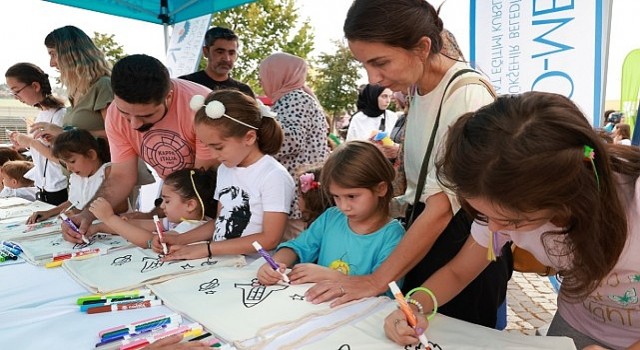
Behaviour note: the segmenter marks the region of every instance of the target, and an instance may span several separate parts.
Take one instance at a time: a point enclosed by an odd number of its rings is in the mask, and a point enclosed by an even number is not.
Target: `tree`
[[[119,60],[124,57],[127,56],[124,52],[123,46],[118,43],[114,40],[114,34],[109,35],[102,33],[94,32],[93,43],[105,54],[105,58],[110,62],[112,66]]]
[[[220,26],[232,29],[239,37],[240,48],[239,57],[232,73],[233,77],[250,85],[255,92],[262,92],[258,79],[258,67],[260,62],[271,54],[278,51],[285,52],[298,56],[306,60],[308,55],[313,49],[314,34],[308,19],[304,20],[298,29],[299,12],[295,5],[295,0],[259,0],[253,3],[214,14],[212,21],[212,26]],[[207,62],[203,59],[200,63],[201,70],[205,67]]]
[[[315,62],[316,66],[315,70],[316,74],[313,82],[313,86],[318,99],[323,107],[331,115],[331,130],[334,130],[336,118],[346,112],[353,110],[358,95],[357,88],[357,82],[360,78],[359,66],[358,62],[354,59],[349,49],[340,41],[335,41],[336,49],[334,54],[322,53]]]

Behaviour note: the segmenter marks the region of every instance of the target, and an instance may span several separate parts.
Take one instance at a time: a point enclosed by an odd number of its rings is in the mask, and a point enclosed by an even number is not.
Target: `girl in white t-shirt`
[[[455,192],[461,203],[475,219],[470,236],[456,257],[426,280],[422,286],[434,292],[412,294],[427,313],[434,307],[433,299],[440,305],[445,304],[494,259],[508,242],[528,251],[562,278],[558,301],[558,310],[546,335],[571,337],[579,350],[591,344],[613,349],[627,349],[640,340],[640,311],[638,297],[640,286],[640,225],[640,152],[637,148],[605,144],[576,105],[563,95],[539,92],[528,92],[523,94],[499,97],[494,103],[460,117],[449,130],[445,151],[438,162],[438,180]],[[401,344],[417,343],[417,331],[407,326],[402,312],[394,312],[385,319],[385,331],[390,338]],[[427,324],[423,315],[417,326],[426,329]]]
[[[17,63],[9,68],[5,74],[7,84],[15,98],[28,105],[36,107],[40,110],[35,119],[36,123],[45,122],[61,126],[66,110],[64,103],[61,99],[52,95],[52,90],[48,75],[39,67],[30,63]],[[51,154],[50,143],[40,138],[34,138],[28,134],[7,130],[8,135],[14,146],[29,148],[34,166],[30,171],[25,174],[25,178],[32,180],[37,188],[38,200],[54,205],[59,205],[68,199],[67,185],[68,180],[57,160]]]
[[[215,173],[211,170],[204,170],[182,169],[172,173],[165,178],[161,191],[162,202],[160,206],[166,216],[161,221],[163,231],[172,231],[176,233],[184,233],[203,224],[215,215],[217,203],[213,196],[215,189]],[[92,235],[99,232],[118,234],[137,246],[144,248],[151,248],[154,235],[157,231],[154,220],[128,220],[115,214],[109,202],[100,197],[91,203],[89,209],[102,223],[91,226],[87,235]]]
[[[214,255],[243,254],[255,254],[252,242],[257,241],[267,250],[274,249],[282,239],[294,193],[294,181],[286,169],[272,157],[282,147],[283,131],[267,107],[259,105],[256,100],[236,90],[220,90],[213,92],[206,97],[195,95],[191,101],[191,107],[195,112],[196,137],[210,148],[219,163],[215,196],[218,202],[216,219],[181,235],[165,235],[165,242],[170,248],[165,260],[202,258]],[[163,251],[159,239],[154,237],[153,248],[158,252]]]
[[[29,225],[56,216],[70,208],[71,214],[83,209],[87,203],[91,200],[102,183],[109,175],[110,171],[109,154],[108,146],[105,140],[101,138],[96,138],[88,131],[81,129],[75,129],[62,133],[56,137],[52,146],[52,156],[58,159],[70,174],[69,181],[69,193],[68,200],[49,210],[34,212],[27,221]],[[119,206],[119,210],[126,210],[126,206]]]

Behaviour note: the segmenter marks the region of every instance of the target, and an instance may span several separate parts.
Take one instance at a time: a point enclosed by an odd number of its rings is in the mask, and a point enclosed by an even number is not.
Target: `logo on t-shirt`
[[[216,220],[216,224],[214,240],[218,241],[240,237],[250,222],[251,212],[249,202],[249,195],[239,187],[232,186],[220,190],[219,201],[221,207],[220,214]]]
[[[189,142],[176,132],[164,129],[166,130],[151,130],[144,135],[141,145],[141,154],[144,161],[156,170],[157,173],[163,178],[176,171],[186,168],[193,168],[195,161],[195,152]]]

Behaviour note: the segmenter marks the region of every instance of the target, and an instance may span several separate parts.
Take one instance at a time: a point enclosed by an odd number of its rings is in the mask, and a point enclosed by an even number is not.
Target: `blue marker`
[[[2,244],[13,249],[18,250],[18,251],[23,252],[22,248],[18,245],[14,243],[6,241],[2,241]]]
[[[68,216],[64,213],[60,213],[60,216],[62,219],[74,232],[79,233],[79,229]],[[91,242],[85,237],[86,236],[81,234],[81,238],[82,240],[85,244],[89,244]]]
[[[0,245],[0,250],[4,251],[9,252],[14,255],[18,255],[22,252],[19,250],[17,250],[10,247],[4,245]]]

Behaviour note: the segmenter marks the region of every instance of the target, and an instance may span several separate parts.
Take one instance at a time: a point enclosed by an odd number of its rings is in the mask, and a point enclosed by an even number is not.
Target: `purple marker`
[[[80,233],[78,228],[68,216],[64,213],[60,213],[60,216],[61,218],[74,232],[79,233]],[[86,244],[88,244],[91,242],[84,236],[86,235],[81,235],[81,237],[82,241]]]
[[[255,240],[252,244],[253,246],[256,250],[267,262],[274,270],[278,272],[282,275],[283,279],[286,283],[289,283],[290,281],[287,275],[279,271],[279,267],[278,265],[269,254],[268,252],[264,250],[262,246],[256,241]]]

